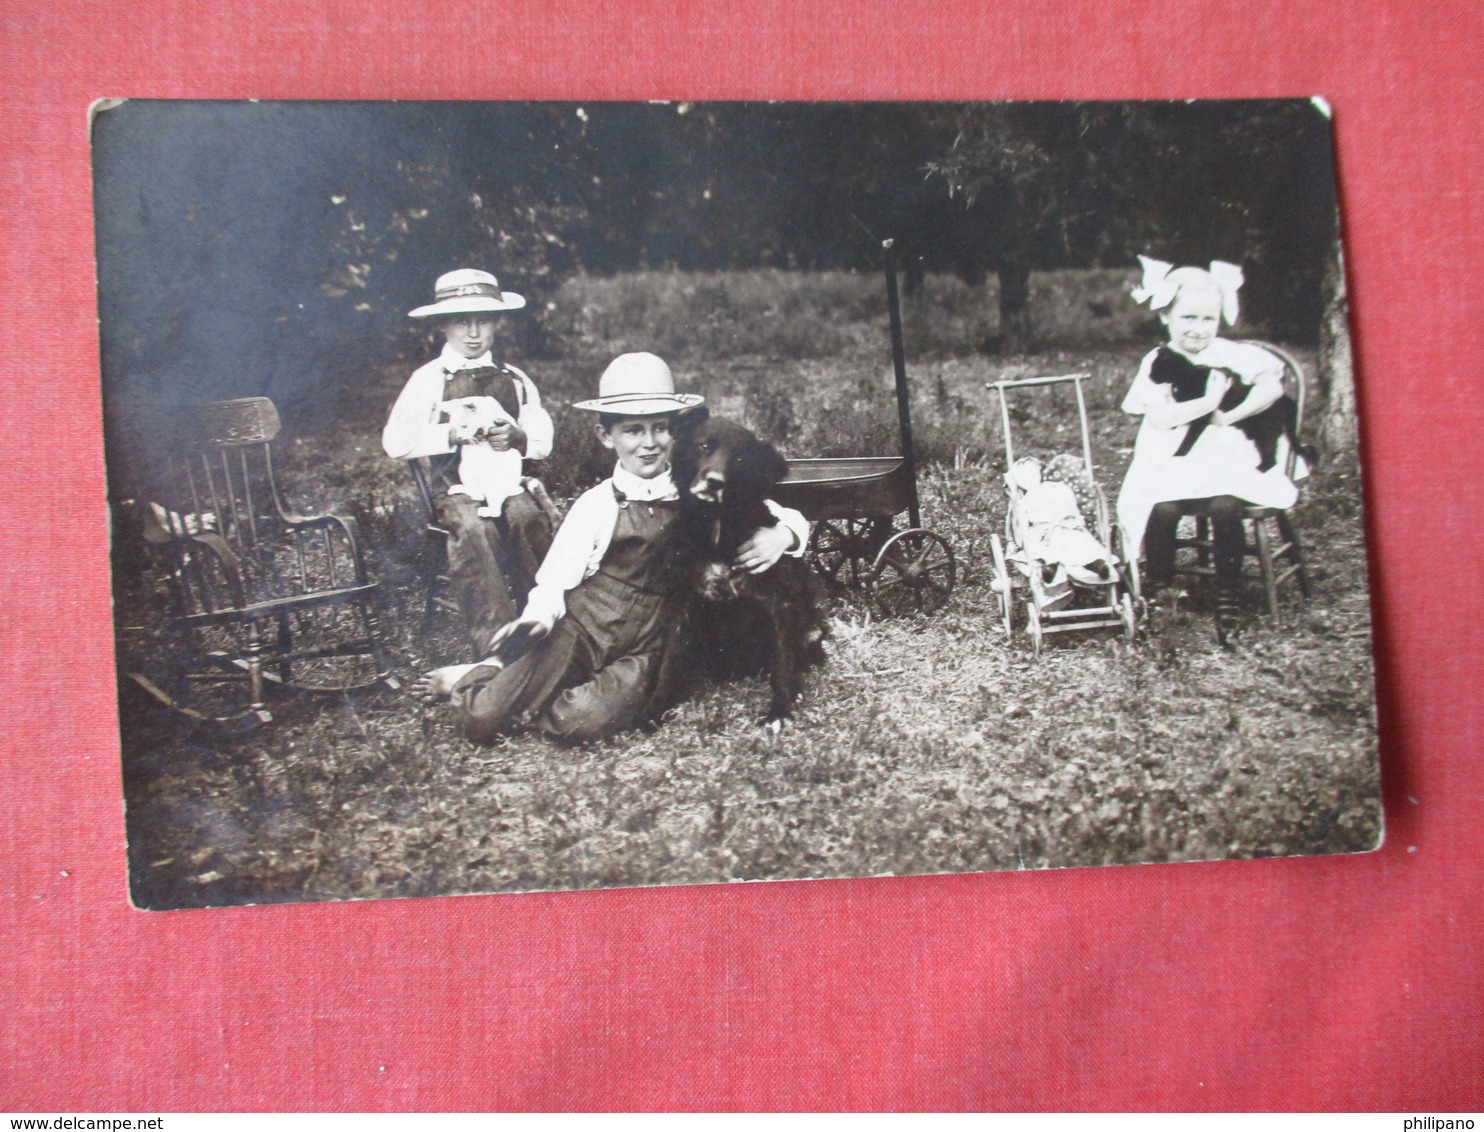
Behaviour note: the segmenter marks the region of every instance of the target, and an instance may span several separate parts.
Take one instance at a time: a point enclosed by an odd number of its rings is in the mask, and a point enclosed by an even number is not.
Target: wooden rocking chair
[[[375,604],[378,585],[367,578],[357,520],[340,514],[300,514],[287,507],[274,474],[272,444],[281,427],[277,410],[268,398],[256,397],[191,406],[179,414],[161,498],[139,501],[142,534],[159,569],[167,605],[164,628],[170,641],[154,674],[133,670],[125,674],[159,701],[196,719],[249,726],[272,719],[264,699],[267,684],[313,691],[345,691],[378,683],[391,686]]]

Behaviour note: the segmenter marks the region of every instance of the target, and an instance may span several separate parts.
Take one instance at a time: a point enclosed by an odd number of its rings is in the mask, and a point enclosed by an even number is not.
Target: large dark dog
[[[672,472],[681,498],[680,513],[672,529],[673,577],[683,596],[683,648],[676,650],[688,670],[700,668],[718,679],[761,673],[769,675],[772,696],[762,723],[777,729],[791,716],[806,666],[823,660],[823,626],[817,598],[817,579],[801,557],[786,556],[761,575],[732,567],[738,550],[758,528],[777,525],[765,502],[772,489],[787,473],[787,464],[773,448],[736,423],[720,418],[708,418],[703,410],[684,416],[677,425]]]

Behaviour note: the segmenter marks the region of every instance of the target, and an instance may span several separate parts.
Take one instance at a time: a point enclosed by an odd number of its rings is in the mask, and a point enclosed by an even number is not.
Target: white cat
[[[503,422],[516,423],[492,396],[472,396],[443,402],[442,407],[454,429],[475,436],[475,442],[460,445],[459,482],[449,487],[449,493],[465,495],[486,504],[477,511],[481,516],[495,518],[500,516],[505,500],[521,491],[522,453],[516,449],[496,450],[484,441],[484,433],[494,425]]]

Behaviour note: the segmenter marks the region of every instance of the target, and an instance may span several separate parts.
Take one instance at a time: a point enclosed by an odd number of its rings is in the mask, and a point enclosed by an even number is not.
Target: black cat
[[[1259,455],[1258,470],[1264,472],[1276,465],[1278,441],[1286,435],[1292,447],[1310,463],[1314,462],[1313,450],[1297,442],[1297,403],[1286,393],[1267,408],[1234,424],[1253,441]],[[1204,396],[1210,373],[1219,367],[1202,366],[1169,347],[1160,347],[1152,364],[1149,378],[1157,384],[1169,384],[1176,402],[1187,402]],[[1245,400],[1251,390],[1232,371],[1222,369],[1232,380],[1219,406],[1221,412],[1230,412]],[[1186,434],[1174,455],[1183,456],[1188,453],[1211,422],[1210,414],[1190,422]]]

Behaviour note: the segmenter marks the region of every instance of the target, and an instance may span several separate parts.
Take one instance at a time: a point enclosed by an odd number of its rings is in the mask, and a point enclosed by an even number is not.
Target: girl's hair
[[[1169,273],[1167,280],[1173,287],[1168,303],[1159,308],[1160,314],[1165,314],[1174,307],[1182,292],[1188,289],[1193,291],[1214,293],[1224,301],[1225,293],[1219,281],[1207,270],[1197,267],[1179,267]]]
[[[1187,287],[1216,293],[1219,297],[1222,317],[1229,326],[1237,321],[1239,308],[1238,293],[1244,281],[1240,265],[1213,259],[1209,270],[1191,266],[1175,267],[1169,263],[1140,255],[1139,260],[1143,269],[1143,279],[1131,292],[1136,303],[1147,303],[1152,311],[1164,312],[1178,299],[1180,291]]]

